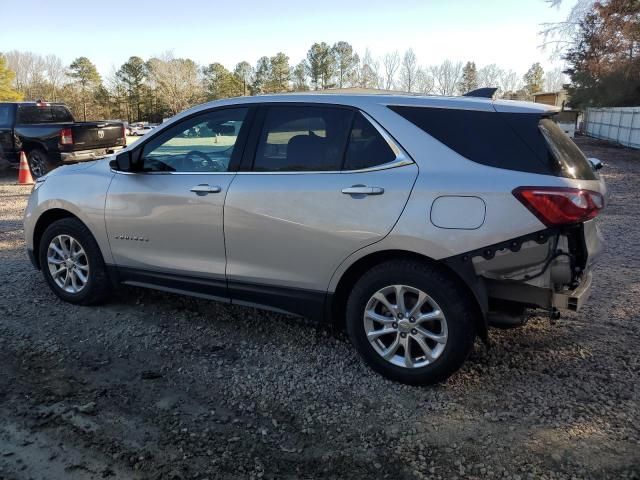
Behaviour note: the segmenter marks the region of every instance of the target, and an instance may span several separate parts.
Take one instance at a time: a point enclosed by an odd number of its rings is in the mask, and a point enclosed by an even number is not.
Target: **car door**
[[[317,104],[263,106],[256,122],[262,126],[255,129],[243,163],[249,160],[248,171],[240,171],[229,189],[225,205],[225,237],[227,248],[227,277],[233,302],[266,304],[291,312],[319,317],[330,278],[342,261],[355,251],[380,240],[390,232],[405,206],[419,170],[383,129],[364,114],[353,109]]]
[[[249,108],[221,108],[192,116],[153,135],[132,152],[132,158],[139,158],[136,172],[119,172],[115,175],[108,192],[105,211],[105,220],[112,252],[121,280],[133,284],[151,284],[173,290],[183,290],[215,297],[226,297],[225,265],[226,261],[223,228],[223,207],[225,198],[241,157],[247,128]]]

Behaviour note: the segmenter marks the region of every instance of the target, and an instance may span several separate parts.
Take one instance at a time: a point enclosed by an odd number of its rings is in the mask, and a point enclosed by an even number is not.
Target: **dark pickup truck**
[[[12,103],[0,103],[0,158],[15,163],[19,162],[19,155],[21,151],[25,152],[31,172],[34,178],[40,177],[61,164],[97,159],[110,154],[126,146],[125,128],[123,123],[114,121],[76,122],[68,108],[64,104],[40,102],[16,102]]]

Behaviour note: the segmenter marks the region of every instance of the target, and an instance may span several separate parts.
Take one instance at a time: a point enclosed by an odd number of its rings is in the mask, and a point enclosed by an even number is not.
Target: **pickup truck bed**
[[[32,174],[36,178],[43,175],[52,169],[66,162],[75,162],[100,158],[110,154],[126,146],[125,130],[122,122],[107,121],[85,122],[75,122],[67,107],[62,104],[54,104],[39,102],[21,102],[17,103],[0,103],[0,158],[16,164],[19,160],[19,151],[25,151]]]

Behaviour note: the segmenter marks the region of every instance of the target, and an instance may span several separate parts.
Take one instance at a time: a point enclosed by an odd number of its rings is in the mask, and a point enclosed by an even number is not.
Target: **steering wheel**
[[[224,171],[226,168],[223,163],[218,160],[213,160],[208,157],[205,153],[199,151],[193,150],[188,152],[185,158],[185,163],[189,161],[188,168],[192,168],[197,171]],[[196,157],[198,157],[202,160],[196,161]]]

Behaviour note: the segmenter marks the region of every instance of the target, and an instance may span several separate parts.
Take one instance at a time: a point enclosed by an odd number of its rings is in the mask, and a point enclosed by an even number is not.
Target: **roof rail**
[[[484,98],[493,98],[494,94],[499,89],[496,87],[488,87],[484,88],[475,89],[464,94],[463,96],[471,97]]]

